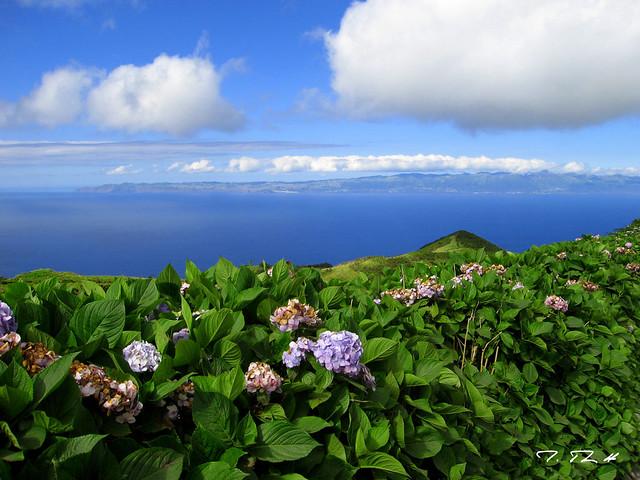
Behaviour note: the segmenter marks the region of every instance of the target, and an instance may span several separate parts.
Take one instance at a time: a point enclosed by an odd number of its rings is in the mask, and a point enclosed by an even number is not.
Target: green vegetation
[[[463,254],[472,250],[484,249],[487,253],[495,253],[501,249],[497,246],[467,231],[458,231],[452,234],[425,245],[416,251],[397,256],[390,257],[378,256],[365,257],[350,261],[322,270],[322,278],[328,281],[333,279],[352,280],[360,273],[364,273],[368,275],[379,274],[386,268],[394,268],[402,266],[410,266],[417,262],[432,263],[445,260],[453,253]]]
[[[92,281],[63,282],[54,275],[36,283],[11,282],[1,295],[0,324],[5,331],[18,330],[0,337],[0,478],[189,479],[417,479],[482,480],[594,478],[600,480],[623,478],[640,462],[640,309],[640,222],[611,235],[533,248],[521,254],[454,248],[449,240],[438,246],[456,251],[433,265],[419,262],[373,274],[360,273],[351,280],[324,280],[317,268],[294,268],[281,260],[269,271],[234,266],[224,258],[204,272],[188,261],[183,281],[170,265],[155,279],[114,279],[107,289]]]
[[[13,278],[6,278],[0,277],[0,295],[11,283],[22,282],[31,285],[35,285],[39,283],[52,278],[56,278],[60,283],[69,285],[77,288],[81,288],[82,284],[87,281],[96,283],[106,289],[113,281],[120,277],[112,276],[84,276],[69,272],[57,272],[50,269],[39,269],[26,273],[20,274]]]

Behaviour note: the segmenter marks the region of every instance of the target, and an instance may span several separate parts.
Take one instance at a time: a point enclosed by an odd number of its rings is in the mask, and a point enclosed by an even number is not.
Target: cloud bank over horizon
[[[339,108],[344,112],[359,118],[409,117],[424,121],[451,122],[465,129],[571,128],[601,123],[616,118],[640,114],[640,19],[640,4],[634,0],[601,1],[595,0],[542,0],[535,2],[523,0],[369,0],[351,4],[342,19],[339,30],[325,35],[325,43],[333,75],[332,86],[338,97]]]

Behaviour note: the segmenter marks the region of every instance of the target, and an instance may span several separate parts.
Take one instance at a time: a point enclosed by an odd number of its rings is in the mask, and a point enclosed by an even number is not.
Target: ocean
[[[182,273],[187,258],[205,270],[223,256],[237,264],[253,264],[287,258],[296,264],[335,263],[367,255],[396,255],[410,251],[457,230],[468,230],[508,250],[523,251],[531,246],[572,239],[584,233],[607,233],[640,217],[640,195],[483,195],[461,194],[296,194],[184,193],[125,194],[72,193],[1,193],[0,198],[0,276],[10,277],[22,272],[43,268],[87,274],[147,276],[159,273],[170,262]]]

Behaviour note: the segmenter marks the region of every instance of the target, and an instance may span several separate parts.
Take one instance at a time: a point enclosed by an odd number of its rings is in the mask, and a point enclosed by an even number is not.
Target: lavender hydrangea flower
[[[286,306],[283,306],[276,309],[270,319],[271,322],[278,327],[281,332],[297,330],[300,325],[306,325],[311,327],[315,327],[321,324],[321,320],[317,315],[317,313],[313,307],[302,303],[297,299],[291,299]]]
[[[626,247],[624,248],[631,249],[633,247],[633,243],[629,242],[626,242],[624,246]]]
[[[15,319],[12,311],[10,307],[5,303],[0,301],[0,337],[10,332],[15,332],[17,329],[17,323]]]
[[[188,328],[182,328],[182,329],[172,334],[172,340],[174,344],[176,344],[181,340],[186,340],[190,338],[190,333]]]
[[[290,342],[288,351],[283,352],[282,359],[283,363],[289,368],[293,368],[299,366],[306,357],[306,354],[310,352],[315,345],[315,343],[307,338],[301,337],[294,341]]]
[[[554,310],[558,311],[567,312],[569,305],[567,301],[561,297],[556,295],[552,295],[547,297],[544,304]]]
[[[429,298],[429,299],[441,297],[444,292],[445,288],[442,284],[438,283],[436,275],[431,277],[424,279],[417,278],[414,282],[417,299]]]
[[[157,309],[159,313],[168,313],[171,311],[169,305],[168,305],[165,303],[161,303],[155,308]]]
[[[270,394],[279,389],[282,383],[282,378],[276,373],[272,369],[268,364],[261,362],[252,362],[249,366],[247,371],[245,374],[245,386],[248,392],[253,393],[263,393]]]
[[[327,369],[335,373],[340,373],[355,377],[360,373],[360,358],[363,351],[362,344],[357,334],[347,331],[331,332],[327,331],[322,333],[315,344],[312,348],[312,352],[319,363]]]
[[[161,362],[162,356],[154,345],[145,341],[134,341],[123,349],[123,354],[131,369],[135,372],[140,372],[155,371]]]

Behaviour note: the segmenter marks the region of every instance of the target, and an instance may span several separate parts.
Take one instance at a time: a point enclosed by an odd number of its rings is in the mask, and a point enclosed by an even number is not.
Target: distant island
[[[536,173],[516,174],[511,173],[435,174],[407,173],[392,175],[380,175],[355,178],[331,179],[286,182],[281,181],[233,182],[122,183],[80,188],[80,192],[117,193],[183,192],[292,193],[449,193],[555,194],[578,194],[609,193],[640,194],[640,176],[577,174],[559,174],[545,171]]]

